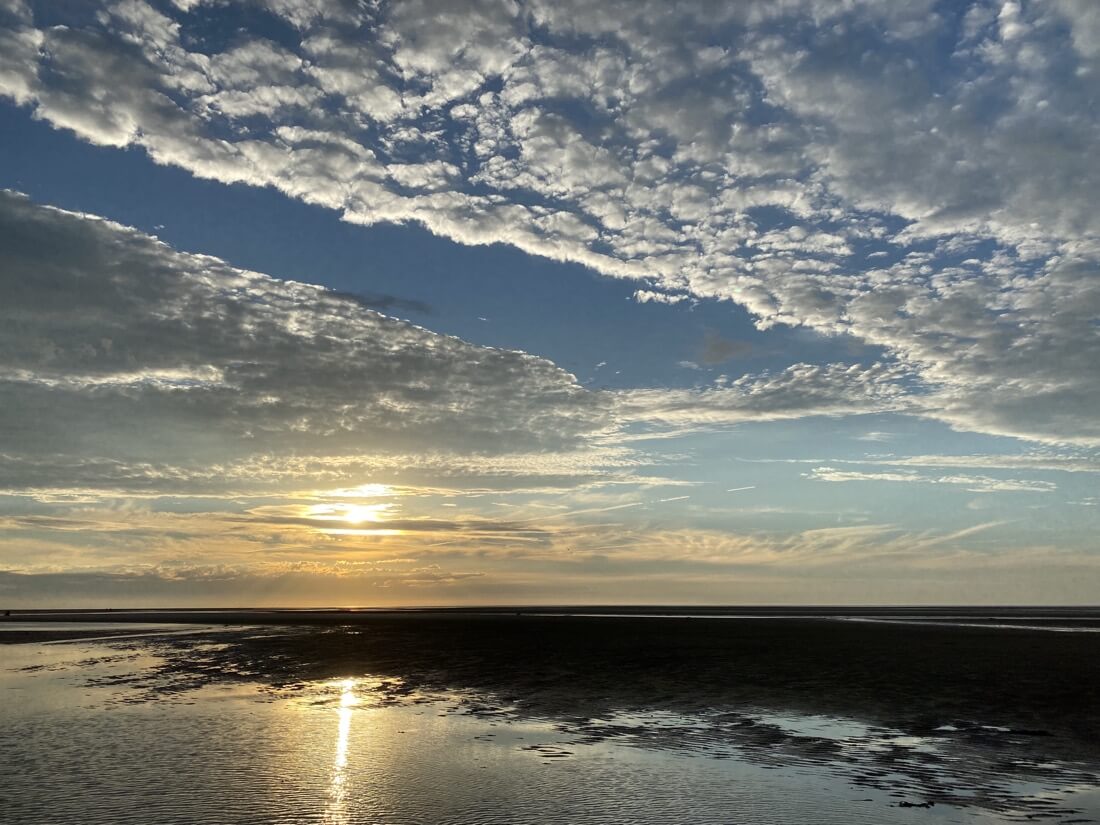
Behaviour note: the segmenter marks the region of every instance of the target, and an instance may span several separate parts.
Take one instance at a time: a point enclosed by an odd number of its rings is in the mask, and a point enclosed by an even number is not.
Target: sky
[[[444,0],[0,0],[0,603],[5,606],[615,604],[1087,604],[1100,592],[1100,56],[1100,5],[1090,0],[725,0]]]

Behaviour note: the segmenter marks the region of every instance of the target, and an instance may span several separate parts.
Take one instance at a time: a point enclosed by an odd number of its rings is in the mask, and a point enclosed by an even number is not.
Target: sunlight
[[[334,684],[341,689],[338,713],[338,726],[332,778],[329,787],[329,800],[325,810],[324,822],[334,825],[342,825],[348,821],[345,809],[348,787],[346,770],[348,758],[348,746],[353,710],[359,701],[354,692],[356,679],[345,679]]]
[[[348,738],[350,731],[352,708],[359,702],[354,693],[354,687],[357,682],[353,679],[347,679],[340,683],[342,690],[340,700],[339,721],[335,762],[335,768],[339,771],[346,767],[347,757]]]
[[[320,496],[335,498],[369,498],[390,497],[398,494],[392,488],[385,484],[367,483],[355,487],[330,490],[316,493]]]
[[[380,521],[383,514],[392,505],[386,504],[379,504],[375,505],[347,505],[344,514],[344,520],[353,524],[358,524],[364,522],[375,522]]]
[[[306,508],[305,514],[308,518],[324,521],[338,521],[350,524],[375,523],[383,521],[385,514],[393,508],[393,504],[386,502],[373,504],[352,504],[340,503],[312,505]]]

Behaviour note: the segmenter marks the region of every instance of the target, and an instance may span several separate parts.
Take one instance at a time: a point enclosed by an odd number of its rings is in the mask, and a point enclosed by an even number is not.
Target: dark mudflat
[[[244,673],[273,685],[367,673],[399,679],[409,689],[466,689],[499,695],[534,713],[596,715],[610,708],[662,708],[686,710],[751,705],[847,716],[917,732],[955,723],[1003,726],[1032,739],[1049,739],[1100,758],[1100,633],[935,624],[852,622],[826,618],[750,618],[586,617],[508,612],[260,612],[219,613],[204,611],[189,615],[206,625],[228,620],[292,625],[283,633],[224,632],[225,647],[188,653],[198,636],[164,639],[160,645],[174,653],[165,667],[183,677],[193,664],[203,675]],[[180,613],[140,614],[141,621],[180,621]]]

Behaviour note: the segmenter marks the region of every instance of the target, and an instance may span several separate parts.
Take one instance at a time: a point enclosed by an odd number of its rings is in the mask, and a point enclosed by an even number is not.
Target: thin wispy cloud
[[[809,479],[828,482],[865,482],[918,483],[940,485],[958,485],[971,492],[987,493],[992,492],[1050,492],[1058,488],[1054,482],[1038,480],[1005,479],[986,476],[962,475],[944,475],[938,476],[918,473],[913,471],[901,472],[866,472],[839,470],[829,467],[817,467],[805,475]]]

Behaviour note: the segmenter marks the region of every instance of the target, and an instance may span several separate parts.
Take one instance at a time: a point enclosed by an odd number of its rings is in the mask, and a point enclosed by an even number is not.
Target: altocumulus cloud
[[[0,490],[46,499],[128,495],[242,495],[309,490],[309,485],[385,481],[417,486],[561,487],[600,480],[644,484],[655,481],[637,473],[656,460],[622,442],[625,427],[636,424],[663,429],[906,408],[896,367],[798,364],[776,375],[751,375],[695,389],[588,390],[552,362],[525,353],[479,346],[374,312],[353,296],[238,269],[216,258],[181,252],[148,235],[104,219],[37,205],[17,193],[0,192],[0,285],[6,298],[0,312]]]
[[[268,186],[361,223],[414,221],[465,244],[506,242],[535,254],[583,263],[607,275],[639,279],[650,293],[731,299],[749,308],[762,328],[782,323],[858,337],[910,372],[916,410],[961,428],[1052,442],[1100,443],[1100,276],[1100,224],[1094,204],[1099,185],[1100,116],[1094,98],[1099,66],[1097,9],[1083,0],[960,2],[861,0],[747,0],[725,3],[414,0],[386,5],[288,0],[257,1],[257,28],[211,39],[197,23],[227,13],[227,4],[202,0],[92,2],[50,11],[50,26],[24,0],[0,4],[0,93],[96,145],[141,146],[156,162],[180,166],[203,178]]]
[[[580,388],[574,377],[547,361],[523,353],[475,346],[371,311],[357,301],[316,287],[235,269],[217,259],[179,252],[148,236],[104,220],[34,205],[21,196],[3,192],[0,196],[0,280],[6,300],[0,308],[0,427],[12,486],[45,488],[77,484],[167,485],[194,475],[225,473],[224,466],[259,457],[301,481],[354,455],[507,455],[573,451],[610,424],[605,400]]]

